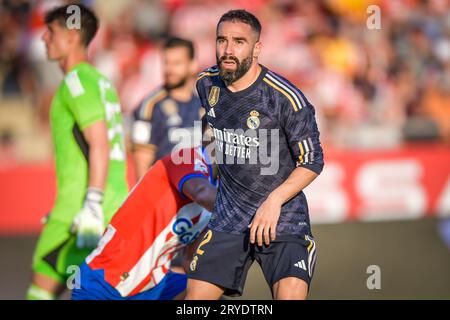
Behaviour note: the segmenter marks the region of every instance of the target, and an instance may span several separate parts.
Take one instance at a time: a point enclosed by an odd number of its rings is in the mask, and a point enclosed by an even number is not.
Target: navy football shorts
[[[211,230],[207,231],[203,239],[199,244],[189,266],[188,277],[193,279],[202,280],[223,287],[227,296],[238,296],[242,295],[248,271],[253,262],[257,261],[261,267],[265,278],[271,289],[276,282],[287,277],[294,277],[304,280],[309,286],[313,276],[316,257],[316,244],[312,237],[307,235],[303,238],[289,235],[280,235],[266,247],[265,243],[261,248],[256,244],[251,244],[249,240],[249,233],[238,235]]]

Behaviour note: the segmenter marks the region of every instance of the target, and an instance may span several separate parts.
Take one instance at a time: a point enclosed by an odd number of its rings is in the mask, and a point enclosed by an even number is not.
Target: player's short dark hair
[[[241,22],[250,25],[250,26],[254,32],[255,31],[257,35],[257,37],[258,41],[261,33],[262,27],[257,17],[255,16],[251,13],[247,11],[242,9],[237,9],[239,10],[231,10],[226,13],[222,15],[217,25],[217,30],[220,24],[221,23],[227,21],[236,22]]]
[[[86,48],[94,37],[97,31],[99,26],[99,22],[97,17],[93,11],[89,8],[81,4],[69,4],[54,8],[47,12],[45,16],[45,23],[48,24],[52,23],[54,21],[58,21],[61,26],[67,28],[67,19],[72,15],[71,11],[67,12],[68,6],[75,5],[79,7],[80,11],[80,32],[82,43]]]
[[[169,37],[165,42],[163,47],[164,51],[166,49],[178,47],[184,47],[188,50],[188,54],[190,59],[194,59],[195,53],[193,42],[189,40],[177,37]]]

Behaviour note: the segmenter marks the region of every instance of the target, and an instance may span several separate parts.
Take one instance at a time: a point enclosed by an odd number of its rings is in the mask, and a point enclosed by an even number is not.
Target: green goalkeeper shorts
[[[62,284],[66,282],[69,276],[73,274],[73,270],[69,266],[79,266],[94,248],[77,249],[76,244],[76,235],[70,233],[71,224],[51,219],[46,223],[40,236],[34,253],[32,265],[33,272],[42,275],[49,277]]]

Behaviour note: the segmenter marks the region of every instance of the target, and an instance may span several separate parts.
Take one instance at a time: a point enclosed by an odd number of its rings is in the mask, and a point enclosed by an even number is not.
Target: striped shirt
[[[244,233],[260,205],[272,191],[285,181],[296,167],[301,166],[320,174],[323,168],[323,154],[316,122],[314,108],[301,91],[281,76],[261,65],[262,70],[257,80],[249,87],[241,91],[233,92],[228,89],[220,77],[217,67],[210,68],[199,74],[197,82],[197,90],[206,113],[206,117],[215,137],[215,147],[220,179],[218,194],[209,227],[214,230],[236,234]],[[277,235],[311,235],[307,201],[304,193],[300,192],[289,201],[283,205],[277,228]]]
[[[210,213],[197,204],[193,202],[183,194],[183,186],[189,179],[198,178],[208,179],[214,186],[215,182],[210,164],[204,159],[202,148],[183,149],[176,154],[167,156],[157,162],[135,186],[125,201],[112,219],[97,247],[85,260],[92,270],[102,270],[105,281],[115,288],[123,297],[135,295],[150,290],[159,284],[168,272],[175,253],[193,241],[205,227],[209,221]],[[189,160],[182,163],[175,163],[174,159],[185,159]]]
[[[133,121],[131,138],[135,149],[153,149],[156,153],[156,160],[160,159],[166,155],[178,149],[199,146],[201,143],[195,133],[195,121],[199,121],[203,112],[200,106],[200,101],[195,93],[189,101],[179,101],[170,96],[170,92],[161,87],[157,89],[145,98],[133,114]]]

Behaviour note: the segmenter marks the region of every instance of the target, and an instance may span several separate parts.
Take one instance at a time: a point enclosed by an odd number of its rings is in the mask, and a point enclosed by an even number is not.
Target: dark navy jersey
[[[187,102],[178,101],[171,97],[169,92],[163,88],[159,88],[146,97],[137,109],[134,111],[132,133],[131,137],[135,148],[152,148],[156,149],[156,157],[155,161],[174,151],[174,148],[180,149],[192,147],[200,145],[201,141],[200,134],[194,135],[194,121],[199,121],[204,111],[201,108],[201,103],[197,95],[193,94],[191,100]]]
[[[262,70],[258,78],[250,87],[238,92],[230,91],[219,76],[217,67],[210,68],[200,74],[196,85],[202,105],[206,112],[206,118],[215,136],[215,149],[220,179],[218,193],[209,227],[213,230],[238,234],[245,232],[257,210],[270,193],[285,181],[297,166],[304,167],[317,173],[321,172],[324,164],[314,108],[299,89],[279,75],[262,66]],[[286,203],[282,207],[277,228],[277,235],[311,235],[308,207],[304,193],[300,192]]]

